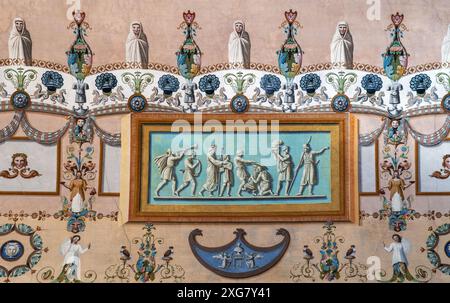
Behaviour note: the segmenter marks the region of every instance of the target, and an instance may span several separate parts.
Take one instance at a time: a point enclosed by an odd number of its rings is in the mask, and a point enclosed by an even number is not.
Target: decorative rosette
[[[41,80],[43,84],[47,89],[50,93],[54,93],[55,91],[63,86],[64,82],[63,77],[58,72],[52,71],[47,71],[42,75]]]
[[[374,74],[367,74],[362,78],[361,83],[362,87],[366,90],[368,95],[371,96],[375,94],[376,92],[381,90],[383,84],[382,80],[378,75]]]
[[[415,76],[410,80],[410,86],[411,90],[415,91],[419,95],[424,95],[426,91],[426,90],[430,88],[432,82],[429,76],[425,74],[419,74]]]
[[[300,86],[303,91],[306,91],[308,95],[314,95],[316,90],[321,86],[321,80],[318,74],[311,73],[303,76],[300,81]]]
[[[158,87],[162,90],[163,90],[164,95],[169,96],[170,96],[179,89],[180,84],[178,79],[172,75],[166,74],[161,77],[158,81]]]
[[[281,82],[279,78],[277,76],[269,74],[266,74],[261,78],[260,83],[261,88],[265,91],[266,95],[271,96],[281,88]]]
[[[116,77],[114,74],[110,73],[102,73],[96,77],[95,84],[95,86],[105,94],[110,94],[112,90],[116,87],[118,82]]]
[[[215,75],[213,74],[209,74],[211,75],[206,75],[201,78],[200,77],[199,85],[199,89],[203,92],[205,92],[208,96],[212,96],[219,87],[220,86],[220,82],[219,78]]]

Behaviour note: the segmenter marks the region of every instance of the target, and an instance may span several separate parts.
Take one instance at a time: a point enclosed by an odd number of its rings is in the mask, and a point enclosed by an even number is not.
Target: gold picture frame
[[[358,222],[359,218],[358,167],[358,142],[357,119],[349,113],[337,114],[238,114],[202,114],[202,121],[216,121],[223,123],[230,120],[245,122],[251,120],[259,122],[263,120],[267,121],[278,120],[281,131],[331,131],[331,139],[330,154],[332,158],[331,165],[331,203],[291,204],[238,205],[152,205],[148,204],[149,154],[149,131],[160,131],[167,132],[173,122],[177,120],[183,120],[194,124],[195,114],[160,114],[135,113],[125,116],[122,120],[122,147],[120,207],[123,214],[122,223],[147,221],[158,222],[276,222],[325,221],[330,220],[335,221]]]

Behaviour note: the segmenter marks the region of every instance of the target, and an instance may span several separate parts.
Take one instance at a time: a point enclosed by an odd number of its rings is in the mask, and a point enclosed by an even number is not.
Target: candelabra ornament
[[[447,94],[443,96],[442,100],[441,101],[441,106],[444,111],[449,114],[450,114],[450,75],[446,73],[441,72],[436,75],[436,79],[438,84],[442,85],[447,91]]]
[[[76,78],[77,82],[73,84],[73,88],[76,92],[75,103],[78,105],[73,107],[75,114],[80,117],[85,116],[89,110],[89,107],[84,107],[86,100],[86,90],[89,89],[89,85],[83,81],[89,74],[92,66],[93,58],[93,53],[89,45],[86,41],[84,37],[87,31],[90,27],[88,23],[84,21],[85,17],[85,12],[77,10],[72,13],[74,20],[70,23],[68,27],[74,30],[76,37],[70,48],[66,53],[68,58],[67,60],[70,73]]]
[[[153,74],[149,73],[142,73],[137,71],[133,73],[129,72],[123,73],[121,79],[123,83],[129,86],[134,93],[128,98],[128,106],[131,111],[136,112],[140,112],[144,111],[147,106],[147,100],[142,93],[148,85],[153,83],[154,79]]]
[[[109,266],[105,271],[105,280],[108,282],[129,282],[134,274],[134,280],[145,283],[155,281],[159,272],[159,282],[171,280],[174,282],[182,282],[185,278],[185,271],[180,265],[172,264],[174,252],[174,247],[170,245],[161,258],[162,262],[160,263],[157,262],[157,245],[160,246],[164,244],[164,239],[156,237],[152,231],[156,229],[152,223],[146,223],[142,229],[146,231],[142,238],[137,238],[133,239],[133,243],[138,247],[137,254],[137,259],[135,264],[128,264],[133,257],[125,245],[120,248],[120,263]]]
[[[10,102],[13,107],[18,110],[22,110],[27,108],[31,103],[31,99],[29,94],[25,90],[32,81],[36,80],[37,76],[37,71],[29,69],[25,70],[21,67],[20,67],[16,69],[9,68],[4,71],[4,75],[6,80],[10,81],[14,86],[16,90],[10,97]]]
[[[326,82],[334,87],[337,93],[331,100],[331,105],[332,109],[336,112],[346,112],[350,110],[351,106],[350,102],[350,98],[345,94],[349,87],[357,82],[357,76],[354,72],[346,73],[343,71],[339,71],[338,73],[332,72],[326,74]]]
[[[363,264],[355,262],[356,256],[356,246],[351,244],[344,257],[345,261],[342,263],[338,256],[339,248],[338,250],[339,243],[343,244],[345,241],[344,237],[335,235],[335,231],[336,227],[333,222],[326,222],[323,227],[325,233],[321,236],[317,236],[314,240],[314,244],[320,244],[320,260],[316,263],[311,262],[315,257],[313,252],[308,245],[304,245],[303,252],[303,258],[305,261],[294,264],[290,271],[290,278],[297,282],[303,279],[310,279],[315,282],[317,278],[328,281],[339,280],[343,276],[344,280],[358,279],[362,282],[367,281],[367,266]]]
[[[277,52],[278,58],[278,64],[281,74],[285,76],[287,82],[283,85],[284,97],[282,107],[283,111],[288,112],[292,112],[296,111],[295,96],[295,90],[298,89],[298,85],[294,81],[295,76],[300,72],[303,54],[304,53],[295,38],[298,28],[302,27],[298,21],[296,21],[297,15],[297,11],[293,11],[291,9],[285,12],[285,20],[280,27],[283,28],[286,35],[286,39],[281,47]]]
[[[248,98],[244,95],[248,87],[254,84],[256,79],[255,75],[251,73],[244,73],[239,71],[235,74],[231,73],[224,74],[225,83],[230,86],[231,86],[233,90],[236,94],[231,99],[230,104],[230,108],[233,112],[238,113],[242,113],[247,112],[250,106],[250,102]]]
[[[400,105],[400,92],[403,88],[403,86],[397,82],[405,73],[408,65],[408,59],[409,55],[406,49],[402,44],[401,39],[403,36],[403,32],[407,30],[406,26],[402,23],[405,15],[397,13],[396,14],[392,14],[391,17],[392,24],[389,25],[387,29],[390,33],[392,40],[385,53],[382,54],[383,60],[383,67],[386,75],[392,82],[388,89],[391,93],[388,109],[387,108],[389,116],[394,118],[400,116],[403,110],[403,109]]]
[[[198,89],[198,85],[192,81],[196,75],[197,76],[200,71],[201,65],[201,51],[194,39],[195,34],[196,36],[196,30],[200,28],[197,22],[195,22],[195,12],[191,12],[188,9],[188,12],[183,12],[183,17],[184,21],[179,25],[178,29],[183,28],[183,32],[185,36],[185,40],[176,53],[177,60],[177,64],[180,75],[186,79],[186,83],[182,85],[182,88],[185,92],[183,103],[183,110],[186,112],[194,112],[199,108],[195,103],[195,90]]]

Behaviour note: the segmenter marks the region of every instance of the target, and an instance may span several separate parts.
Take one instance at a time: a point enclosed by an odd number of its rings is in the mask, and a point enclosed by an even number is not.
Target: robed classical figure
[[[441,51],[442,55],[442,63],[445,63],[450,64],[450,25],[449,23],[447,33],[443,40],[442,45]]]
[[[20,59],[24,61],[24,64],[30,66],[32,63],[32,42],[30,34],[26,27],[26,24],[23,18],[18,17],[14,19],[11,30],[8,42],[9,58],[12,59]]]
[[[353,65],[353,52],[354,48],[352,36],[349,29],[348,22],[342,21],[337,24],[336,30],[334,35],[330,46],[331,52],[331,62],[334,68],[340,68],[351,69]]]
[[[245,25],[243,21],[238,20],[233,23],[233,32],[230,34],[228,46],[228,58],[229,63],[236,64],[242,64],[244,68],[250,68],[250,58],[251,44],[249,35],[247,31],[245,31]]]
[[[149,45],[146,34],[144,32],[143,28],[142,23],[138,21],[135,21],[130,24],[130,28],[128,36],[126,43],[126,62],[137,63],[141,64],[141,68],[147,68],[148,64],[149,50]]]

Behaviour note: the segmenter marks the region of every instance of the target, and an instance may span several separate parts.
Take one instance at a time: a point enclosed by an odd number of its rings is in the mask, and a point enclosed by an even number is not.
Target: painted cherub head
[[[12,167],[20,170],[28,166],[27,157],[28,156],[24,153],[16,153],[12,155],[12,159],[11,166]]]

